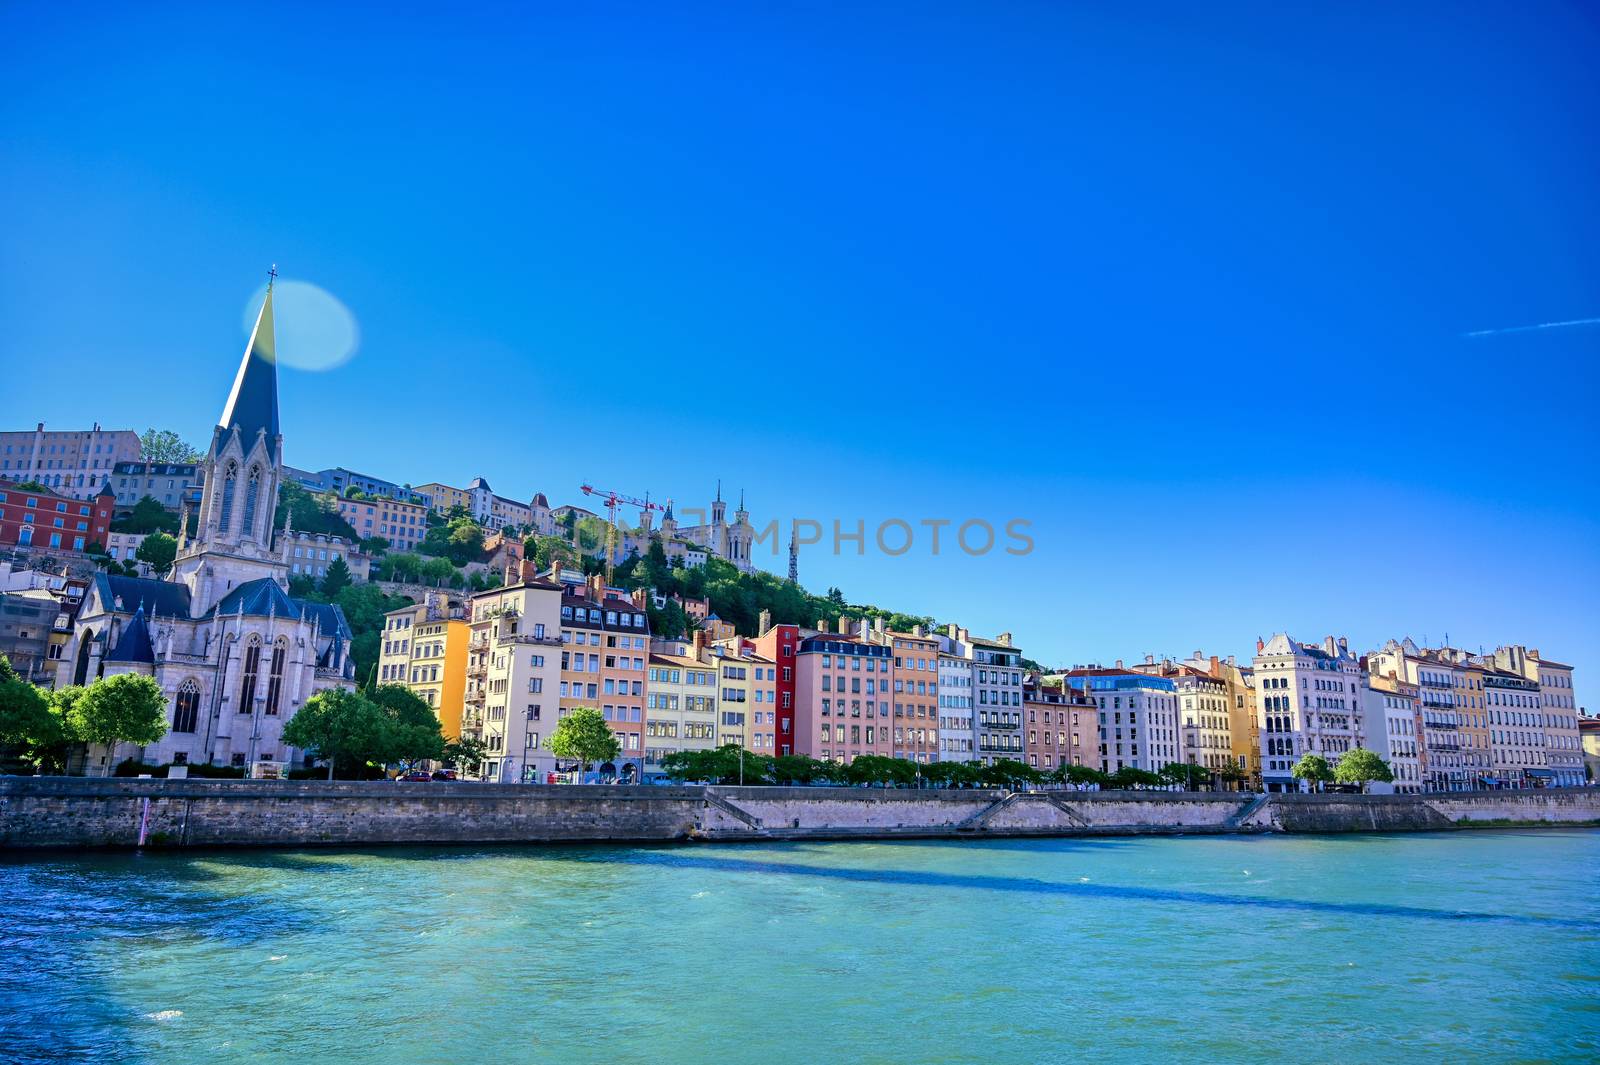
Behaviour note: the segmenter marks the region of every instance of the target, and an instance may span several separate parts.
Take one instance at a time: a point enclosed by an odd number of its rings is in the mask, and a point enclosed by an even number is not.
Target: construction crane
[[[596,498],[608,511],[608,528],[606,550],[606,578],[608,586],[612,581],[613,577],[615,546],[620,536],[616,523],[616,510],[619,505],[628,505],[637,507],[643,512],[665,510],[661,505],[650,502],[647,496],[642,499],[613,491],[600,489],[588,484],[582,484],[579,489],[584,495]]]

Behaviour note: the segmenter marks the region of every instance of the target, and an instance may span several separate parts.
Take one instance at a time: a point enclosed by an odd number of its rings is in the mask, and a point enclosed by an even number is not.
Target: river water
[[[1208,1061],[1379,1062],[1600,1061],[1600,830],[1378,836],[1158,838],[637,847],[607,846],[0,857],[0,1060],[154,1062],[577,1062],[622,1060],[654,1063]]]

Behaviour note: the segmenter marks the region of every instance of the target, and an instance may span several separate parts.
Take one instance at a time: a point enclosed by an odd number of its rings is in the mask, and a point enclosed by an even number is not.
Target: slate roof
[[[297,618],[304,614],[308,621],[316,621],[323,632],[336,637],[336,642],[353,638],[353,631],[338,604],[323,604],[290,597],[273,578],[260,578],[240,585],[222,598],[207,616],[217,615],[226,616],[242,613],[247,616],[275,616],[287,618]]]
[[[184,618],[190,618],[190,594],[187,586],[179,583],[148,578],[107,575],[103,572],[95,574],[94,581],[106,610],[135,611],[142,608],[150,615],[170,616]]]
[[[153,644],[142,607],[136,609],[133,618],[123,630],[116,646],[106,657],[106,662],[135,662],[153,664],[155,660]]]

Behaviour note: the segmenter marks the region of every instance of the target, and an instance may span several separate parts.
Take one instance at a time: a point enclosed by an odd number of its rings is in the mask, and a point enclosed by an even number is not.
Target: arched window
[[[286,640],[280,637],[274,645],[270,661],[269,680],[265,711],[266,715],[277,715],[282,688],[287,646]]]
[[[218,530],[225,532],[230,529],[231,519],[237,476],[237,466],[230,462],[225,471],[218,512]]]
[[[260,469],[257,465],[250,468],[244,504],[244,511],[242,528],[245,534],[254,535],[254,525],[260,477]]]
[[[244,653],[239,702],[237,713],[253,713],[253,706],[257,685],[261,651],[260,636],[252,635],[249,639]]]
[[[87,682],[88,667],[91,649],[91,645],[95,635],[92,629],[85,629],[80,638],[80,642],[74,669],[73,685],[82,686]]]
[[[179,733],[195,733],[197,726],[200,692],[198,684],[194,679],[188,679],[181,685],[176,695],[174,705],[172,731]]]

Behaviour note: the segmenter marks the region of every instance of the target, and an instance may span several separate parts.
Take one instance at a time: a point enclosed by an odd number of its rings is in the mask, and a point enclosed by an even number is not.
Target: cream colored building
[[[714,664],[696,657],[691,653],[650,654],[646,692],[646,779],[661,775],[661,761],[667,755],[681,751],[712,750],[716,745],[718,670]]]
[[[484,779],[511,783],[548,781],[556,769],[555,759],[548,749],[548,739],[556,724],[562,648],[562,585],[537,577],[532,563],[523,563],[518,581],[471,597],[462,732],[482,740],[488,749],[480,774]]]
[[[1514,645],[1500,647],[1490,657],[1497,668],[1505,669],[1536,681],[1540,690],[1539,714],[1544,735],[1545,767],[1530,774],[1538,784],[1552,786],[1581,786],[1584,782],[1584,770],[1578,712],[1573,685],[1573,667],[1544,657],[1536,650]]]
[[[1261,724],[1263,784],[1268,791],[1301,791],[1302,783],[1293,776],[1293,766],[1306,754],[1318,754],[1332,764],[1347,751],[1365,746],[1365,676],[1358,660],[1350,655],[1346,639],[1328,636],[1321,645],[1297,643],[1285,632],[1259,643],[1253,663]]]

